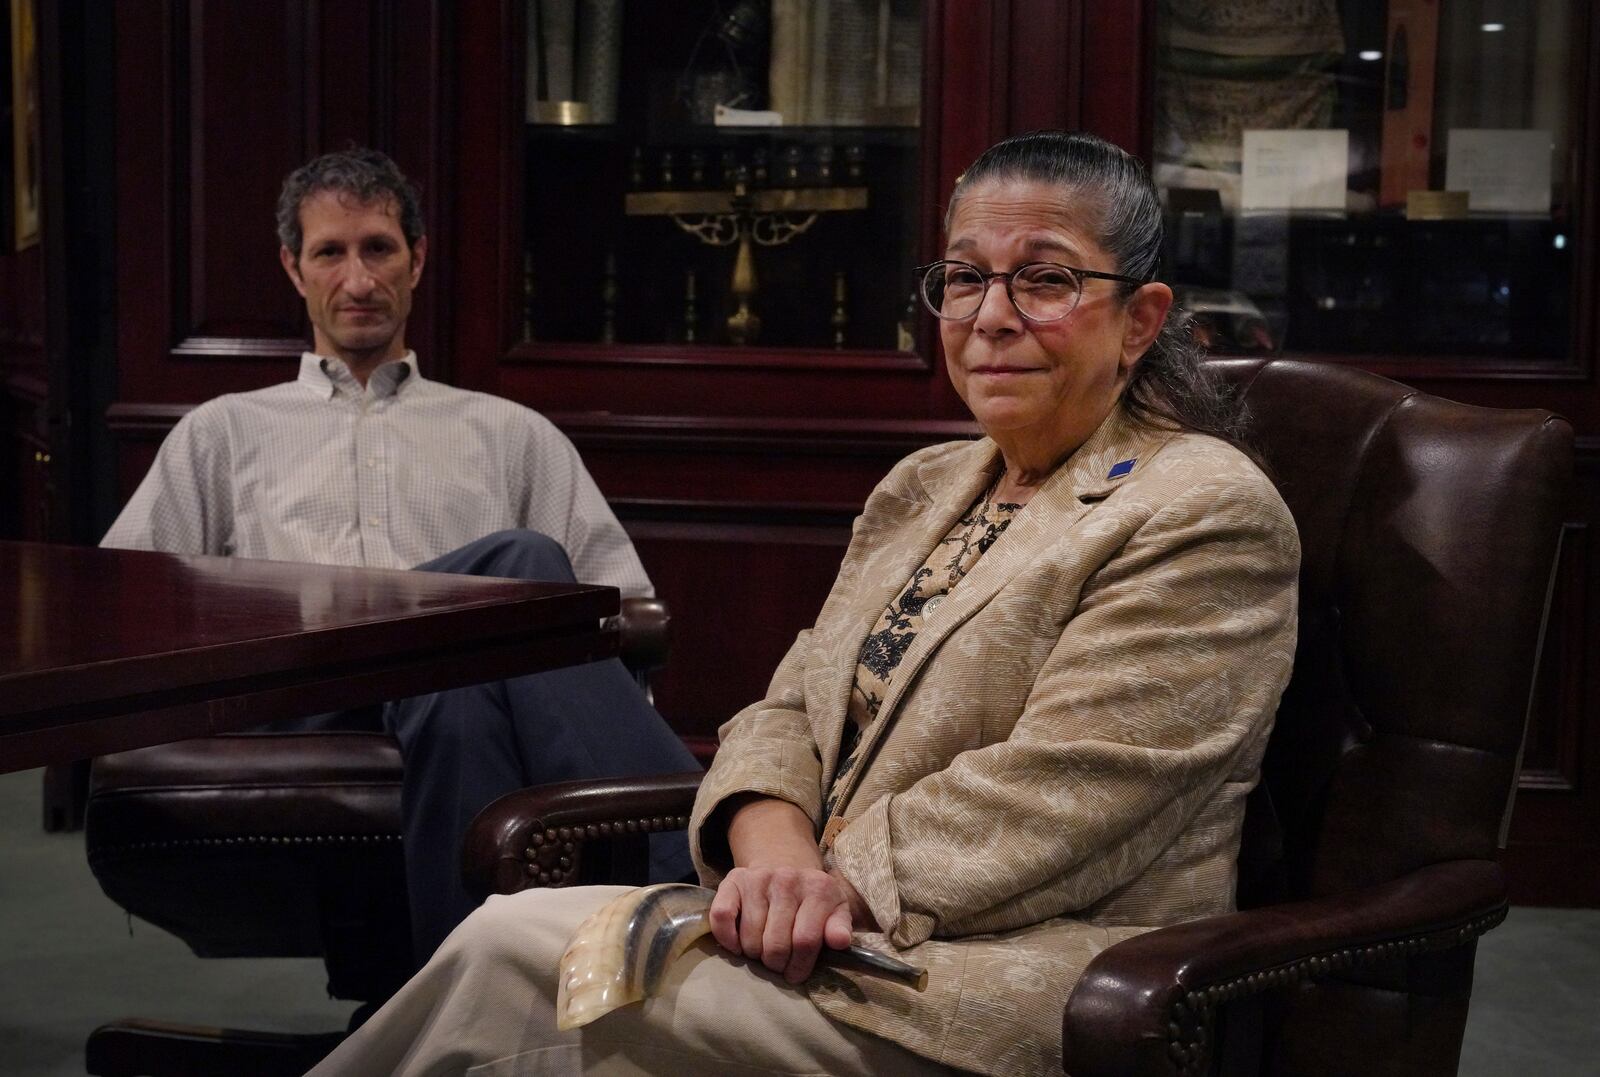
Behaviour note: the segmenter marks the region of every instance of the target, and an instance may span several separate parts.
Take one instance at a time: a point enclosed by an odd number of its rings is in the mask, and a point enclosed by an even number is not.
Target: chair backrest
[[[1353,368],[1288,360],[1212,359],[1209,366],[1241,391],[1253,418],[1256,445],[1296,520],[1303,546],[1298,653],[1264,764],[1264,779],[1248,810],[1238,897],[1243,908],[1389,880],[1428,863],[1461,858],[1493,859],[1517,766],[1566,491],[1573,471],[1571,426],[1547,411],[1485,409],[1451,402]]]

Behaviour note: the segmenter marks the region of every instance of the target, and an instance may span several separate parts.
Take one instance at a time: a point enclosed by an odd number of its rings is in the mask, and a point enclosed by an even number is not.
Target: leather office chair
[[[1067,1002],[1063,1024],[1065,1063],[1075,1077],[1194,1074],[1454,1074],[1471,991],[1475,939],[1505,916],[1507,890],[1494,856],[1514,786],[1572,457],[1572,428],[1548,412],[1487,410],[1448,402],[1355,369],[1285,360],[1211,360],[1243,394],[1255,418],[1256,439],[1297,522],[1303,543],[1298,654],[1264,762],[1264,779],[1248,805],[1235,913],[1163,928],[1107,949],[1092,962]],[[470,882],[484,893],[605,880],[615,838],[685,824],[699,776],[549,786],[515,793],[486,808],[469,833],[466,852]]]
[[[323,957],[331,996],[370,1004],[384,1001],[411,973],[411,941],[401,841],[400,791],[402,766],[397,743],[384,732],[232,733],[103,756],[95,760],[84,826],[89,864],[106,895],[133,914],[178,936],[200,957]],[[98,1028],[87,1044],[88,1071],[101,1077],[133,1077],[144,1074],[301,1073],[344,1035],[290,1036],[126,1020]],[[670,619],[659,599],[625,599],[620,619],[622,660],[641,679],[665,660]]]

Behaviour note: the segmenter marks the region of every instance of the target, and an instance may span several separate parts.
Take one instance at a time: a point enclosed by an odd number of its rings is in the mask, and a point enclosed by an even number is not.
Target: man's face
[[[303,239],[298,259],[286,247],[279,250],[283,266],[305,302],[314,331],[315,350],[319,355],[341,358],[360,375],[386,360],[405,355],[404,330],[425,259],[426,237],[419,238],[414,248],[408,248],[398,217],[399,207],[393,196],[364,204],[341,192],[321,191],[303,201],[299,210]]]

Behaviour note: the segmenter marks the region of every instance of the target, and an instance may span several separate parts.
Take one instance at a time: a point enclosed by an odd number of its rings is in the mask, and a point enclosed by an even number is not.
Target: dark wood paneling
[[[1579,787],[1581,735],[1584,696],[1582,676],[1562,676],[1563,670],[1582,671],[1586,664],[1588,636],[1585,626],[1592,616],[1587,600],[1588,584],[1591,577],[1591,531],[1587,523],[1571,522],[1564,525],[1559,559],[1551,592],[1551,605],[1524,748],[1519,790],[1576,793]]]
[[[802,506],[855,513],[892,464],[915,449],[934,442],[974,436],[976,427],[969,422],[814,419],[727,419],[712,417],[584,417],[555,415],[556,421],[574,441],[600,487],[612,501],[665,505],[733,505],[765,510],[767,520],[779,520],[793,507]]]
[[[673,651],[671,659],[654,683],[657,706],[679,732],[688,737],[713,737],[717,728],[741,708],[763,697],[772,674],[798,632],[812,624],[830,587],[849,539],[848,513],[831,522],[779,525],[763,522],[760,510],[743,513],[750,522],[740,522],[726,510],[679,511],[676,519],[637,520],[623,504],[624,521],[661,596],[672,612]]]
[[[1002,69],[1010,75],[1006,96],[1008,113],[1004,131],[1015,132],[1044,129],[1072,129],[1080,126],[1083,89],[1073,65],[1062,60],[1080,54],[1084,14],[1082,0],[1011,0],[1006,38],[1006,55],[1001,58]]]
[[[1142,152],[1151,144],[1153,96],[1149,91],[1151,84],[1152,30],[1155,0],[1129,0],[1115,4],[1091,2],[1083,4],[1083,51],[1077,55],[1081,103],[1081,127],[1133,152]]]
[[[1507,848],[1504,853],[1513,903],[1600,906],[1600,873],[1580,866],[1600,863],[1600,724],[1596,720],[1596,703],[1600,698],[1600,626],[1595,603],[1600,596],[1600,562],[1592,545],[1600,523],[1600,436],[1579,438],[1574,505],[1564,530],[1560,562],[1553,586],[1551,616],[1546,632]]]
[[[45,347],[44,262],[39,244],[20,252],[0,248],[0,419],[3,423],[4,450],[0,457],[0,538],[44,538],[48,533],[54,499],[48,473],[50,463],[40,457],[49,450],[47,414],[48,380]]]
[[[286,285],[275,256],[277,242],[259,207],[274,206],[283,174],[306,156],[318,133],[311,104],[322,65],[309,47],[306,6],[298,4],[215,2],[190,3],[171,29],[184,50],[170,69],[176,184],[173,191],[174,248],[179,254],[173,331],[182,351],[196,353],[194,338],[285,340],[297,352],[304,322],[303,305]],[[366,58],[357,53],[333,70],[360,79]],[[348,99],[344,93],[332,94],[335,103]]]
[[[192,408],[190,404],[114,404],[108,409],[106,423],[117,446],[115,486],[117,506],[123,505],[133,493],[153,462],[161,442],[180,418]]]
[[[282,177],[317,152],[358,142],[389,150],[444,205],[449,201],[441,163],[439,110],[448,96],[439,40],[442,25],[437,2],[358,3],[132,0],[117,6],[117,90],[123,122],[117,128],[118,199],[117,262],[121,399],[136,401],[194,401],[287,379],[308,335],[304,308],[278,263],[273,214]],[[434,273],[420,287],[409,339],[426,353],[436,331]]]
[[[4,452],[0,459],[0,489],[4,490],[4,500],[0,504],[0,537],[45,542],[54,537],[54,529],[62,514],[48,416],[49,396],[47,381],[29,371],[4,377],[0,413],[4,420]]]

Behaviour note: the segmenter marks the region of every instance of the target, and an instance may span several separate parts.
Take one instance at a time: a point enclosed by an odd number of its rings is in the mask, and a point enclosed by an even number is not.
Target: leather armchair
[[[1216,359],[1209,362],[1242,393],[1254,417],[1256,442],[1298,523],[1303,549],[1298,657],[1268,748],[1262,782],[1249,802],[1240,857],[1237,912],[1163,928],[1111,947],[1094,959],[1071,994],[1062,1020],[1066,1066],[1075,1077],[1195,1074],[1454,1074],[1470,997],[1475,940],[1506,915],[1506,886],[1495,856],[1514,785],[1572,460],[1572,428],[1549,412],[1490,410],[1455,404],[1351,368],[1286,360]],[[686,824],[698,776],[549,786],[512,794],[487,808],[468,835],[466,872],[484,893],[603,880],[642,832]]]
[[[398,745],[382,731],[233,733],[134,750],[95,759],[85,820],[85,840],[90,866],[106,895],[131,913],[176,935],[200,957],[323,957],[331,996],[379,1005],[411,974],[411,941],[401,841],[400,798],[402,767]],[[106,1077],[153,1073],[301,1073],[342,1037],[279,1036],[128,1020],[101,1027],[89,1038],[88,1072]],[[622,660],[642,679],[665,660],[670,620],[659,599],[624,599],[620,620]]]

